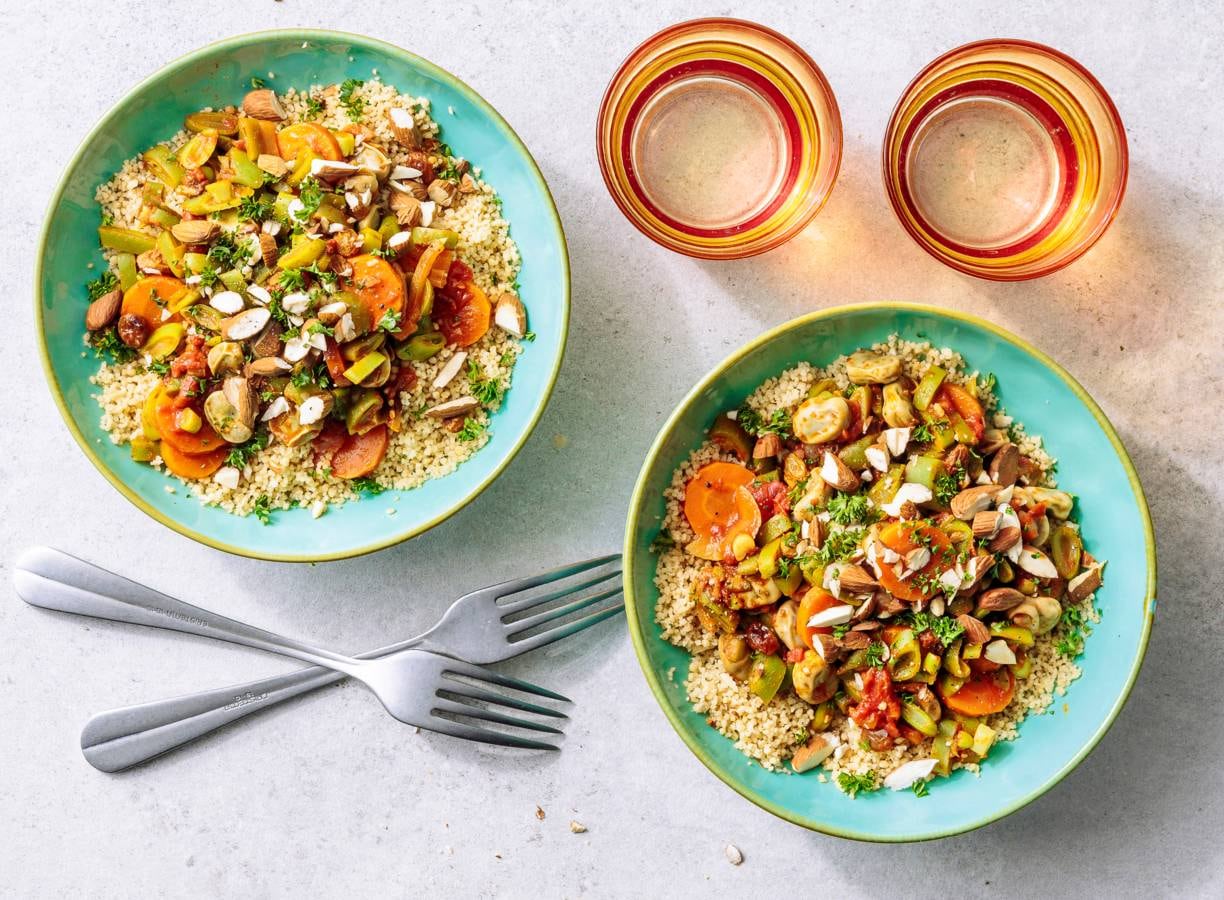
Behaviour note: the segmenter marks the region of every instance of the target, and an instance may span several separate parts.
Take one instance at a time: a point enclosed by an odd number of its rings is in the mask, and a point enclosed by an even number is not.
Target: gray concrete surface
[[[439,14],[385,1],[161,3],[3,3],[9,114],[0,135],[9,214],[0,261],[6,412],[0,451],[0,894],[23,897],[666,896],[1220,896],[1224,733],[1219,713],[1221,443],[1224,144],[1224,26],[1213,3],[858,3],[444,4]],[[106,777],[84,764],[77,747],[79,728],[93,711],[285,670],[278,658],[189,638],[72,619],[26,608],[8,588],[12,559],[29,542],[51,542],[167,590],[270,627],[358,651],[429,623],[456,593],[514,573],[619,546],[628,493],[654,430],[694,380],[733,348],[768,327],[821,305],[882,298],[925,300],[985,315],[1028,338],[1065,364],[1112,416],[1143,477],[1159,534],[1161,604],[1147,662],[1127,709],[1096,752],[1054,791],[1008,819],[975,833],[922,846],[871,847],[811,834],[774,819],[723,788],[681,745],[647,691],[620,622],[519,663],[515,670],[563,688],[579,702],[566,752],[544,759],[483,750],[397,726],[361,688],[334,688],[132,773]],[[72,150],[95,120],[133,84],[186,50],[231,33],[288,25],[330,26],[387,38],[441,63],[484,93],[531,146],[557,196],[574,259],[574,316],[567,360],[550,408],[519,458],[479,502],[422,538],[363,560],[309,567],[271,565],[227,557],[168,532],[127,504],[82,457],[52,406],[36,356],[30,304],[34,243],[47,198]],[[639,236],[619,215],[602,187],[592,149],[593,116],[608,76],[631,46],[666,23],[700,14],[745,14],[794,36],[822,65],[840,100],[847,140],[842,176],[826,209],[802,237],[763,258],[721,266],[672,256]],[[1084,61],[1110,90],[1129,129],[1131,185],[1121,217],[1099,246],[1070,269],[1032,284],[991,285],[946,270],[912,245],[887,210],[878,172],[879,141],[894,100],[913,73],[941,50],[987,35],[1045,40]],[[738,869],[723,858],[727,842],[744,851]]]

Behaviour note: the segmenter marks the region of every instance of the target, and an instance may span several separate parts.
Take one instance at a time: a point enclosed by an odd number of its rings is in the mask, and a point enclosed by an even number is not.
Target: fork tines
[[[550,643],[611,617],[623,609],[621,559],[619,555],[612,555],[562,568],[524,583],[506,583],[507,590],[496,598],[507,639],[513,643],[523,643],[524,650]],[[543,592],[532,589],[546,584],[549,588]]]
[[[512,715],[497,708],[512,710],[550,719],[560,724],[568,720],[568,716],[559,710],[521,699],[491,688],[505,688],[565,703],[571,702],[562,695],[525,681],[496,673],[484,668],[456,660],[447,660],[443,666],[431,713],[433,730],[472,741],[526,749],[559,750],[557,745],[514,733],[487,727],[484,723],[522,729],[532,732],[559,735],[563,734],[561,729],[545,721]]]

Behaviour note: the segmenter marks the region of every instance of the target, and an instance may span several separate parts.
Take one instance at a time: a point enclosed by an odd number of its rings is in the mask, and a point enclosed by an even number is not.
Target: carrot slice
[[[351,259],[352,272],[348,286],[358,297],[369,313],[372,327],[377,328],[379,323],[388,312],[401,317],[401,327],[406,295],[403,278],[396,268],[385,260],[373,255],[360,255]]]
[[[229,448],[225,445],[205,454],[186,454],[167,441],[163,439],[159,451],[164,463],[169,471],[183,478],[195,480],[209,476],[216,472],[222,465],[229,453]]]
[[[701,559],[722,560],[730,553],[733,540],[738,534],[747,534],[754,538],[761,525],[762,519],[760,509],[748,489],[754,478],[753,473],[745,467],[730,462],[714,462],[705,466],[695,474],[686,487],[684,511],[687,518],[697,537],[686,548]]]
[[[467,282],[455,294],[439,292],[436,296],[432,315],[438,328],[446,337],[449,342],[461,347],[467,347],[479,341],[489,330],[492,313],[492,307],[486,295],[474,282]]]
[[[172,277],[159,275],[146,277],[137,280],[124,294],[121,306],[121,315],[133,314],[142,317],[152,329],[171,321],[181,321],[181,314],[175,313],[163,321],[162,317],[163,305],[169,307],[189,290],[181,280]]]
[[[946,404],[951,405],[971,429],[979,442],[983,438],[985,422],[983,409],[979,401],[964,388],[944,381],[939,390],[939,396]]]
[[[815,648],[814,634],[831,634],[833,630],[832,626],[811,627],[807,624],[812,616],[818,612],[842,604],[839,600],[820,587],[812,587],[804,596],[800,602],[796,615],[798,625],[800,633],[808,647]]]
[[[333,161],[343,160],[343,154],[337,140],[328,129],[316,123],[305,122],[287,126],[279,131],[277,138],[281,158],[288,160],[295,160],[303,150],[309,150],[317,157]]]
[[[332,474],[336,477],[348,479],[358,478],[367,475],[376,468],[385,456],[389,440],[388,428],[384,425],[380,425],[361,435],[349,435],[332,456]]]
[[[963,715],[976,717],[1000,712],[1011,702],[1015,691],[1015,678],[1010,669],[1003,668],[994,672],[986,673],[976,673],[953,694],[947,695],[940,691],[944,704],[950,709]]]
[[[890,565],[881,565],[880,585],[890,593],[901,600],[914,601],[928,598],[941,589],[934,581],[949,565],[950,557],[941,551],[952,546],[949,537],[938,528],[918,522],[895,522],[883,527],[878,534],[880,543],[904,557],[912,550],[922,546],[930,550],[931,557],[928,563],[914,574],[903,580],[899,578]],[[919,587],[919,582],[927,588]]]
[[[213,453],[220,448],[228,450],[226,443],[217,434],[201,413],[202,422],[199,431],[193,433],[179,429],[175,422],[177,410],[174,405],[172,398],[165,397],[158,403],[156,411],[156,423],[164,445],[169,445],[182,454],[191,455],[204,455]]]

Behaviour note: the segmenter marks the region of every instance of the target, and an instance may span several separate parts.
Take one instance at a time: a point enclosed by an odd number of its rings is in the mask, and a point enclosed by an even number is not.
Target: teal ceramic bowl
[[[394,46],[357,35],[306,29],[254,33],[212,44],[165,67],[132,90],[89,134],[72,160],[50,203],[36,270],[36,325],[49,385],[69,428],[90,460],[115,487],[144,512],[186,536],[231,553],[273,560],[312,561],[355,556],[400,542],[433,527],[476,497],[507,465],[525,441],[544,410],[562,360],[569,319],[569,271],[565,237],[548,188],[528,150],[501,116],[471,88],[430,62]],[[395,493],[344,504],[316,522],[305,508],[276,512],[271,526],[200,505],[185,489],[166,493],[167,477],[130,459],[126,447],[113,446],[98,424],[100,414],[89,379],[99,365],[92,354],[81,355],[86,281],[95,276],[102,258],[95,236],[100,217],[93,193],[126,159],[173,134],[190,111],[238,102],[257,76],[277,90],[372,77],[372,71],[402,92],[430,97],[444,139],[481,169],[503,198],[503,209],[523,258],[520,285],[536,339],[523,347],[505,403],[492,419],[490,442],[454,472],[403,494],[394,517],[386,512]]]
[[[1050,789],[1092,750],[1121,710],[1140,668],[1153,619],[1157,565],[1151,524],[1143,493],[1130,460],[1108,420],[1080,385],[1050,358],[1018,338],[979,318],[906,303],[831,308],[789,322],[740,349],[699,382],[665,423],[642,468],[631,503],[624,547],[626,600],[631,635],[647,681],[676,731],[699,759],[725,783],[752,802],[793,823],[833,835],[871,841],[917,841],[966,832],[1011,813]],[[932,783],[927,799],[885,789],[853,799],[814,777],[769,772],[752,763],[689,707],[683,687],[690,656],[663,640],[652,613],[659,595],[653,584],[655,558],[648,549],[664,514],[663,492],[674,470],[701,441],[717,413],[738,406],[760,383],[803,360],[821,364],[895,333],[959,350],[971,368],[997,373],[1001,403],[1032,432],[1043,435],[1058,464],[1059,482],[1078,496],[1088,551],[1109,563],[1104,585],[1097,596],[1103,615],[1079,661],[1084,673],[1053,706],[1054,713],[1028,718],[1017,741],[996,746],[978,778],[962,770]]]

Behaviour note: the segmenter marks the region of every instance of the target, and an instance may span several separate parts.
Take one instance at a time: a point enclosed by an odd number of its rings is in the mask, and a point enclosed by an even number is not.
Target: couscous
[[[268,521],[274,509],[302,505],[316,515],[367,490],[408,489],[451,471],[487,441],[489,417],[501,404],[522,341],[532,339],[516,286],[520,259],[494,190],[467,161],[442,142],[427,98],[405,96],[380,81],[352,81],[279,94],[257,85],[234,107],[193,113],[174,137],[130,160],[96,192],[102,218],[99,234],[109,268],[88,286],[87,338],[104,361],[94,380],[105,430],[137,458],[186,482],[202,502]]]
[[[1053,458],[997,405],[993,378],[968,372],[955,352],[896,338],[837,360],[823,371],[804,362],[760,386],[741,407],[718,416],[706,440],[673,475],[658,542],[656,617],[664,638],[693,654],[685,684],[692,705],[743,752],[768,768],[804,772],[822,767],[847,794],[887,787],[925,793],[930,779],[959,767],[978,768],[996,741],[1013,739],[1025,715],[1045,710],[1079,673],[1074,661],[1097,615],[1092,604],[1105,566],[1084,549],[1071,495],[1055,487]]]

